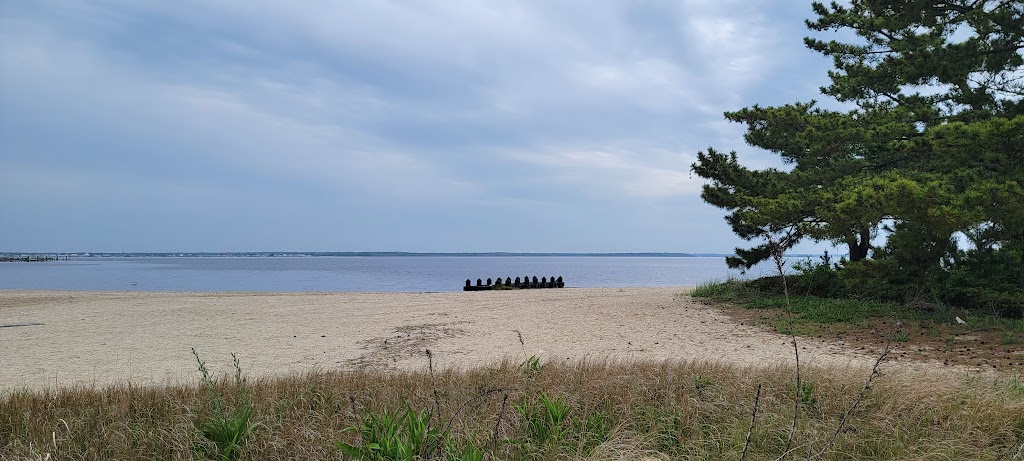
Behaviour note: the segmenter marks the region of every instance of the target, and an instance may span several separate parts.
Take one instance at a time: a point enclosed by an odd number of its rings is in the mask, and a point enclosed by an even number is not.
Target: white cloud
[[[143,2],[113,0],[12,5],[0,14],[0,167],[39,171],[56,168],[89,184],[99,172],[140,178],[156,197],[189,196],[182,188],[236,199],[240,189],[269,204],[285,193],[327,208],[340,198],[354,198],[424,211],[478,204],[481,197],[530,201],[549,200],[554,189],[561,204],[581,210],[609,207],[608,197],[642,198],[665,203],[684,197],[695,200],[700,184],[688,171],[694,153],[709,144],[741,147],[734,128],[722,127],[721,111],[739,109],[764,80],[786,66],[787,55],[777,55],[777,25],[767,16],[771,2],[688,0],[680,2],[497,2],[483,1],[408,2],[350,1],[317,4],[273,1]]]
[[[589,97],[604,96],[656,113],[675,113],[696,111],[705,113],[714,111],[695,92],[696,88],[692,84],[692,76],[688,75],[674,63],[662,58],[649,58],[631,62],[604,64],[579,63],[575,66],[573,79],[586,89]]]
[[[16,87],[24,93],[17,98],[70,108],[71,118],[92,112],[91,119],[76,122],[93,125],[89,134],[114,145],[81,148],[119,149],[125,165],[140,165],[152,175],[167,174],[144,166],[165,161],[196,164],[196,169],[215,163],[244,177],[247,173],[306,182],[319,182],[324,188],[413,201],[429,190],[436,196],[461,196],[473,188],[465,183],[447,176],[430,157],[399,150],[370,133],[339,123],[337,119],[383,109],[372,97],[339,89],[326,82],[311,89],[261,78],[229,87],[198,80],[183,84],[154,81],[91,46],[50,36],[35,36],[36,41],[8,42],[0,47],[0,54],[5,62],[19,62],[19,66],[2,80],[5,90]],[[74,129],[65,113],[45,116],[54,131]],[[87,154],[49,150],[37,152],[45,157]],[[170,149],[153,149],[157,145],[178,144]],[[103,168],[116,169],[120,166],[114,163]],[[32,159],[24,157],[15,160],[22,163]],[[143,139],[155,145],[139,144]],[[135,143],[125,147],[121,141]]]
[[[553,183],[581,194],[606,198],[622,196],[637,198],[664,199],[693,194],[700,189],[701,182],[690,175],[688,171],[690,160],[688,156],[664,151],[641,154],[634,152],[605,149],[587,150],[552,150],[544,153],[506,152],[507,161],[524,161],[541,167],[539,175],[546,178],[549,184]],[[659,165],[666,163],[679,166],[673,169]],[[663,162],[652,161],[652,157]]]

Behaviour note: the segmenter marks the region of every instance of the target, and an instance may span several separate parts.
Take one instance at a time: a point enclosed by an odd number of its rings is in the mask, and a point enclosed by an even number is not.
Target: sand
[[[387,369],[427,369],[426,349],[431,349],[437,367],[470,367],[506,359],[519,362],[534,354],[546,362],[583,359],[710,360],[745,365],[767,365],[792,362],[792,347],[787,337],[736,322],[689,297],[683,287],[656,288],[588,289],[579,288],[445,293],[215,293],[0,291],[0,390],[124,382],[144,385],[197,381],[193,347],[216,373],[230,372],[231,352],[236,353],[246,374],[259,377],[316,370]],[[875,358],[830,343],[802,341],[801,363],[865,366]]]

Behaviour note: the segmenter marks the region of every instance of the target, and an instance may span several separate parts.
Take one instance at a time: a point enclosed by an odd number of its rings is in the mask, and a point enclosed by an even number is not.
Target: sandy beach
[[[233,351],[249,376],[266,376],[315,370],[354,369],[364,367],[383,369],[418,369],[427,367],[426,349],[431,349],[437,367],[467,367],[508,359],[518,362],[534,354],[546,361],[624,359],[665,360],[711,360],[747,365],[760,365],[792,362],[792,349],[787,337],[738,323],[687,296],[687,287],[657,288],[585,289],[578,288],[458,293],[212,293],[0,291],[0,389],[39,388],[80,384],[191,382],[197,378],[193,347],[216,373],[229,371]],[[834,344],[807,341],[801,342],[801,362],[813,364],[867,365],[873,358]]]

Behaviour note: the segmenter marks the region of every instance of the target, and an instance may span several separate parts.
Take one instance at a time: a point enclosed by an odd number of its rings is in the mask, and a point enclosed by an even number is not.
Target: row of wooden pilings
[[[476,285],[472,284],[471,280],[467,279],[464,287],[464,291],[474,291],[498,289],[523,289],[546,288],[563,288],[565,285],[561,276],[557,277],[543,277],[539,280],[535,275],[532,279],[528,276],[523,278],[516,277],[514,281],[509,277],[505,277],[504,282],[499,276],[492,284],[492,279],[488,278],[485,285],[482,279],[476,279]]]

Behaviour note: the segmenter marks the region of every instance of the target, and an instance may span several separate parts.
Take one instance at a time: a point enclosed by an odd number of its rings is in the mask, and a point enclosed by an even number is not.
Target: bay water
[[[738,272],[727,268],[723,257],[605,256],[439,256],[196,257],[93,257],[73,258],[69,261],[0,263],[0,289],[220,292],[438,292],[461,291],[465,281],[501,277],[562,277],[567,287],[691,286],[737,276]],[[762,274],[756,270],[747,275],[757,276]]]

